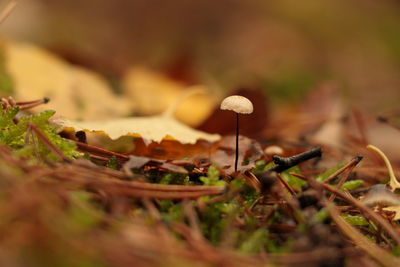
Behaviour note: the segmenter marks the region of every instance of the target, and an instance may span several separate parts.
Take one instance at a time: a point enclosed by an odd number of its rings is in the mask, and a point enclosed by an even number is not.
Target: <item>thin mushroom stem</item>
[[[236,113],[236,143],[235,160],[235,172],[237,171],[238,165],[239,148],[239,113]]]

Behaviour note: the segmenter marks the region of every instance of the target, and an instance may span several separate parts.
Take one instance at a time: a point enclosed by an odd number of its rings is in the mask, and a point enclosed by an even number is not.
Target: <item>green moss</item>
[[[169,200],[163,200],[161,201],[160,202],[160,209],[162,218],[168,223],[179,221],[181,221],[184,219],[184,215],[183,208],[181,204],[181,203],[174,204],[173,201]]]
[[[252,253],[261,252],[263,247],[265,246],[268,240],[268,234],[267,230],[263,229],[258,229],[249,236],[241,245],[239,249],[240,252],[247,253]]]
[[[204,185],[211,186],[221,186],[226,185],[226,182],[222,180],[220,180],[220,174],[217,168],[213,165],[212,165],[208,168],[207,175],[208,176],[202,176],[199,178],[201,182],[203,182]]]
[[[173,184],[188,185],[191,183],[188,175],[187,174],[183,174],[177,173],[169,172],[162,176],[158,183],[163,184]]]
[[[106,167],[117,170],[119,165],[118,162],[117,158],[114,156],[112,156],[109,160],[106,165]]]
[[[66,157],[73,158],[81,156],[82,154],[76,151],[76,145],[72,142],[61,137],[57,132],[58,127],[49,122],[49,118],[55,114],[55,111],[49,110],[37,114],[20,116],[15,124],[14,119],[19,110],[18,107],[10,107],[0,111],[0,144],[6,145],[12,148],[21,156],[33,158],[38,158],[52,160],[58,160],[57,156],[53,154],[49,148],[31,131],[28,136],[28,129],[30,123],[39,128],[49,140],[53,144],[59,148]]]

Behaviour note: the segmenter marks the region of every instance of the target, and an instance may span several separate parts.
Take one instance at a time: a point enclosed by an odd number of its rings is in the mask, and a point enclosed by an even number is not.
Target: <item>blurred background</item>
[[[73,63],[85,66],[102,74],[118,89],[118,82],[129,67],[135,65],[146,66],[189,84],[206,84],[217,90],[233,90],[241,86],[250,86],[260,88],[276,103],[299,99],[308,91],[325,81],[334,82],[352,104],[374,111],[396,107],[400,98],[400,2],[393,0],[305,0],[301,1],[279,0],[274,1],[206,0],[177,0],[173,1],[155,0],[87,0],[83,1],[65,0],[20,0],[17,7],[8,19],[1,26],[2,38],[33,42],[54,52]],[[3,7],[7,1],[0,1]]]

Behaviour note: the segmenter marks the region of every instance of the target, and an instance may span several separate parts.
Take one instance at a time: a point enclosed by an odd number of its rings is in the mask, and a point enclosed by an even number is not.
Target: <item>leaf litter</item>
[[[198,92],[199,89],[192,89],[187,92],[184,92],[181,98],[178,98],[177,102],[172,105],[160,115],[152,116],[124,118],[102,121],[75,121],[67,119],[58,119],[56,122],[68,130],[77,132],[78,131],[84,131],[100,133],[108,136],[113,140],[117,139],[123,136],[132,136],[142,138],[146,146],[152,142],[160,143],[163,139],[170,140],[176,140],[181,143],[186,144],[194,144],[199,140],[205,140],[209,142],[214,142],[220,139],[220,135],[216,134],[211,134],[194,129],[178,121],[174,118],[174,114],[178,106],[181,99]]]
[[[347,163],[334,166],[332,170],[318,171],[318,158],[321,154],[321,149],[299,148],[294,149],[287,145],[281,145],[280,156],[265,154],[263,147],[269,147],[242,135],[238,173],[233,170],[234,136],[225,137],[214,143],[208,155],[183,159],[158,159],[151,155],[145,156],[120,154],[74,140],[66,140],[57,135],[57,128],[49,120],[54,113],[48,112],[31,115],[16,115],[21,106],[5,99],[0,121],[4,133],[0,155],[4,180],[0,189],[9,192],[25,191],[24,195],[6,194],[1,204],[4,218],[20,216],[26,211],[21,205],[34,205],[43,212],[23,218],[28,226],[31,220],[39,220],[38,228],[45,239],[58,249],[66,248],[73,254],[76,245],[90,244],[90,251],[77,257],[77,261],[99,262],[115,265],[123,265],[118,255],[128,253],[126,259],[152,265],[196,261],[206,264],[234,264],[245,265],[268,263],[283,264],[323,262],[329,260],[336,265],[356,255],[370,255],[373,260],[389,266],[399,261],[387,251],[387,246],[394,248],[400,239],[394,224],[398,212],[386,208],[374,211],[355,198],[364,195],[359,189],[367,188],[368,184],[354,176],[357,163],[362,159],[356,157]],[[12,240],[18,231],[26,231],[25,246],[35,247],[35,235],[17,224],[6,220],[3,225]],[[18,141],[10,141],[5,134],[16,127],[21,137],[15,136]],[[13,253],[23,256],[22,245],[13,247]],[[104,225],[116,227],[117,231],[109,232]],[[66,235],[79,236],[79,240],[70,240]],[[361,250],[351,247],[350,241],[358,245]],[[373,254],[378,251],[384,256],[378,258]],[[318,219],[324,209],[329,213]],[[125,246],[118,245],[120,252],[112,248],[118,243]],[[40,263],[40,259],[30,257],[31,261]],[[57,257],[51,263],[58,264],[61,259]],[[60,229],[65,232],[65,238],[60,236]],[[128,254],[133,249],[139,253]],[[331,224],[329,216],[337,225]],[[11,255],[8,260],[16,261]],[[96,164],[84,157],[90,157]],[[356,227],[366,230],[359,232]],[[92,231],[98,232],[94,238]],[[159,255],[166,256],[161,261]]]
[[[368,122],[358,110],[347,116],[333,85],[322,84],[297,111],[291,107],[266,116],[264,109],[255,123],[249,125],[249,136],[257,130],[256,139],[240,135],[239,169],[234,170],[235,136],[213,135],[192,129],[173,118],[171,110],[162,115],[98,122],[62,121],[51,119],[56,113],[41,105],[41,112],[21,112],[46,103],[44,88],[54,87],[45,80],[35,83],[29,66],[42,66],[37,70],[43,73],[44,66],[58,66],[57,80],[64,81],[71,79],[78,82],[77,88],[98,86],[104,88],[102,98],[113,100],[107,102],[116,114],[125,116],[128,108],[114,104],[122,99],[111,94],[100,80],[85,70],[73,67],[41,49],[20,44],[10,44],[21,61],[33,56],[26,70],[8,65],[2,70],[2,87],[10,90],[9,75],[17,81],[14,94],[19,99],[43,98],[35,101],[18,102],[9,97],[1,99],[0,126],[0,215],[2,219],[0,226],[0,263],[5,266],[156,266],[160,265],[239,266],[272,265],[343,266],[347,263],[361,262],[366,265],[399,266],[399,206],[389,203],[397,203],[399,183],[395,176],[399,169],[393,168],[387,156],[375,146],[369,145]],[[102,142],[88,143],[81,130],[114,139],[131,136],[135,146],[128,152],[122,153],[104,148]],[[98,105],[98,98],[83,97],[68,104],[77,107],[71,114],[76,118],[89,118],[106,105]],[[185,87],[151,73],[143,83],[168,84],[167,94],[177,95]],[[52,106],[57,111],[62,109],[61,99],[67,100],[65,93],[72,91],[61,84]],[[200,128],[227,130],[213,121],[218,115],[211,115]],[[30,96],[22,87],[37,88],[40,96]],[[0,17],[5,18],[16,3],[12,0]],[[209,112],[211,98],[205,98],[203,113]],[[386,167],[367,149],[373,149],[384,161]],[[139,85],[133,83],[132,95],[141,92]],[[85,107],[86,100],[94,105],[95,109]],[[70,128],[70,132],[60,131],[60,126]],[[198,124],[204,115],[200,116],[191,123]],[[141,72],[134,70],[133,76]]]

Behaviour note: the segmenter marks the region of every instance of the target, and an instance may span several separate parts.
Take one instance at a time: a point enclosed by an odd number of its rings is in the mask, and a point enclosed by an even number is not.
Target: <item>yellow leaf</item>
[[[55,122],[66,128],[74,128],[75,131],[103,132],[114,140],[120,137],[129,135],[142,137],[147,144],[152,141],[160,143],[164,139],[174,139],[184,144],[195,144],[198,140],[202,139],[210,142],[214,142],[220,139],[220,136],[216,134],[210,134],[193,129],[183,124],[168,116],[162,115],[157,116],[141,117],[136,117],[99,121],[91,121],[81,122],[64,119],[60,119]]]
[[[14,92],[14,98],[22,101],[42,98],[47,97],[52,100],[47,105],[38,107],[33,111],[41,111],[45,109],[52,109],[57,110],[57,115],[63,116],[75,119],[90,119],[111,118],[117,116],[129,115],[131,109],[130,104],[127,100],[114,95],[104,79],[93,72],[80,67],[74,66],[66,62],[57,56],[37,46],[31,44],[8,41],[4,45],[4,51],[6,59],[5,65],[15,84]]]
[[[199,94],[195,94],[185,97],[179,104],[175,111],[174,117],[190,126],[196,126],[202,123],[211,113],[216,104],[217,98],[209,93],[207,95],[207,89],[203,86],[193,86],[189,87],[186,84],[173,80],[162,74],[154,72],[144,68],[138,67],[132,67],[127,72],[123,80],[123,85],[125,93],[132,103],[135,103],[136,113],[144,115],[153,115],[162,113],[176,101],[185,91],[194,87],[199,88],[203,88],[203,93]]]

